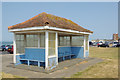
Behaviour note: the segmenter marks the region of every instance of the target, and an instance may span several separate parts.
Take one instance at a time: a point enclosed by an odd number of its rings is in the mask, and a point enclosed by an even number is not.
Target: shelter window
[[[38,47],[38,35],[36,34],[28,34],[30,35],[26,35],[27,47]]]
[[[45,33],[41,33],[40,36],[40,46],[41,48],[45,48]]]
[[[84,37],[82,36],[72,36],[72,46],[83,46],[84,42]]]
[[[86,50],[88,50],[88,36],[86,36]]]
[[[48,56],[51,56],[55,55],[55,36],[56,38],[55,33],[49,33],[49,42],[48,40],[49,46],[49,51]]]
[[[16,34],[16,52],[20,54],[20,53],[24,53],[24,46],[25,48],[24,41],[24,35],[18,34]]]
[[[70,46],[70,36],[59,36],[59,46]]]

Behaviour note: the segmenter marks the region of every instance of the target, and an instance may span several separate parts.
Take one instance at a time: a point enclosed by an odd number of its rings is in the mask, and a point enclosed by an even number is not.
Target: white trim
[[[40,26],[42,27],[31,27],[27,28],[15,29],[11,29],[9,30],[10,32],[21,31],[33,30],[44,29],[44,26]]]
[[[46,29],[53,30],[62,31],[74,33],[85,34],[91,34],[93,33],[86,32],[82,32],[73,30],[67,29],[58,28],[49,26],[42,26],[38,27],[32,27],[19,29],[13,29],[9,30],[10,32],[23,31],[35,30],[39,30]]]
[[[49,27],[48,29],[61,31],[70,32],[75,33],[88,34],[92,34],[87,32],[86,32],[74,31],[76,30],[65,29],[53,27]]]
[[[55,49],[56,47],[56,56],[57,66],[58,64],[58,33],[56,31],[56,42],[55,45],[56,43]]]
[[[48,37],[49,39],[48,35],[49,37],[49,32],[47,30],[45,33],[45,67],[47,70],[48,66]]]
[[[88,37],[88,54],[89,52],[89,35]]]
[[[14,32],[14,38],[13,42],[14,46],[13,49],[14,47],[13,52],[14,50],[13,61],[14,65],[16,62],[16,34]]]
[[[46,31],[41,30],[43,31],[31,31],[19,32],[14,32],[17,33],[41,33]]]
[[[18,53],[20,54],[17,53],[16,55],[24,55],[26,53]]]
[[[86,57],[85,52],[86,54],[86,36],[84,34],[84,57]]]
[[[51,56],[48,56],[48,58],[52,58],[57,56],[55,55]]]

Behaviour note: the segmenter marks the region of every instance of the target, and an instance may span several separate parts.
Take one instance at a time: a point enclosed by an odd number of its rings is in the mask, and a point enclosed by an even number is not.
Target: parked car
[[[90,41],[89,40],[89,45],[92,46],[94,44]]]
[[[6,46],[4,45],[1,46],[2,50],[2,51],[6,51]]]
[[[119,42],[113,42],[112,47],[116,47],[118,43]]]
[[[11,45],[7,45],[5,46],[6,50],[7,51],[10,46],[11,48]]]
[[[7,51],[11,54],[13,54],[13,45],[11,46],[9,46]]]
[[[119,42],[116,46],[116,47],[120,47],[120,43]]]
[[[98,47],[104,43],[102,42],[98,42],[97,45]]]
[[[97,46],[99,47],[109,47],[109,42],[106,42],[100,45]]]
[[[94,42],[93,45],[93,46],[97,46],[98,42]]]

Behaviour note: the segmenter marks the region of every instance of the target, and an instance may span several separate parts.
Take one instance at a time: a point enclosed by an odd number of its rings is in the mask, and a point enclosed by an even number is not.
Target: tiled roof
[[[50,26],[64,29],[68,29],[82,32],[86,32],[93,33],[93,32],[82,27],[70,20],[60,17],[54,15],[48,14],[44,12],[40,14],[39,14],[36,16],[24,22],[11,26],[8,27],[9,31],[11,29],[18,29],[22,28],[35,27],[46,26],[46,25]]]

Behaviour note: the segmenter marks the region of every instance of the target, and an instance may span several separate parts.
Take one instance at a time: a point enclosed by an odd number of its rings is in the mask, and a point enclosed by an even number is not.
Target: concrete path
[[[56,71],[48,74],[44,73],[38,72],[27,70],[15,68],[10,67],[6,67],[11,64],[12,64],[12,59],[13,55],[11,54],[4,54],[4,55],[0,55],[1,56],[2,56],[2,71],[6,73],[8,73],[19,76],[31,78],[57,78],[68,77],[72,77],[70,76],[76,73],[86,69],[86,67],[87,69],[89,65],[90,66],[100,62],[104,60],[101,59],[97,59],[97,58],[92,59],[87,62],[82,62],[84,63],[81,62],[69,67],[62,69]]]
[[[2,51],[0,51],[0,54],[2,54]]]

